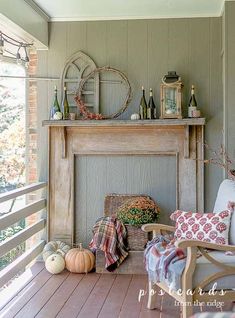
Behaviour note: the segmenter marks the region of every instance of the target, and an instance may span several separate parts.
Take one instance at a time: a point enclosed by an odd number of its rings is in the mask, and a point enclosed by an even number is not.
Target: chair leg
[[[149,281],[148,298],[147,308],[149,309],[153,309],[156,308],[157,291],[157,286],[153,282]]]
[[[182,318],[188,318],[192,316],[193,314],[193,299],[190,297],[185,300],[183,305],[182,306]]]

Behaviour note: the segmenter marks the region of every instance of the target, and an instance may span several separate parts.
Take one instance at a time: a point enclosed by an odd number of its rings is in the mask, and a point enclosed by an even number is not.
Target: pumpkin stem
[[[79,243],[79,250],[82,251],[83,250],[82,243]]]

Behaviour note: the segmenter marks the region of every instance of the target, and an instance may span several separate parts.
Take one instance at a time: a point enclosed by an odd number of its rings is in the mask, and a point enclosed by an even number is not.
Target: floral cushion
[[[219,213],[200,213],[186,212],[178,210],[170,215],[171,220],[176,221],[176,226],[175,235],[176,239],[191,239],[204,241],[212,243],[221,244],[228,244],[228,237],[230,224],[231,212],[232,211],[226,210]]]

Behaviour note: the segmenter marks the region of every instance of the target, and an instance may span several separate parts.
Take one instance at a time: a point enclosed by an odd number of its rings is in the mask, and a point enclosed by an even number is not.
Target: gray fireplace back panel
[[[169,215],[176,209],[176,177],[177,173],[175,156],[143,155],[77,155],[75,159],[75,242],[83,242],[84,246],[87,246],[92,237],[92,228],[97,218],[103,216],[104,198],[106,194],[114,193],[123,194],[146,194],[151,196],[159,205],[161,209],[160,223],[170,224]]]

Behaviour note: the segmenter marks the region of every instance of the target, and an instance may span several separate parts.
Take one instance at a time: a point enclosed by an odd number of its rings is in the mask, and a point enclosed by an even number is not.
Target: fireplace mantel
[[[145,120],[72,120],[74,121],[68,120],[43,120],[43,126],[60,127],[128,127],[148,127],[155,126],[153,127],[160,126],[186,126],[205,125],[205,118],[187,118],[183,119],[167,119]]]
[[[49,239],[60,239],[71,244],[76,241],[77,233],[75,235],[75,214],[77,215],[75,200],[76,196],[75,189],[75,179],[82,175],[75,168],[76,162],[85,156],[95,158],[113,157],[124,156],[131,157],[144,156],[154,158],[161,156],[175,158],[175,171],[171,181],[175,183],[176,195],[175,208],[204,211],[204,154],[203,147],[205,118],[195,118],[193,119],[174,119],[134,121],[128,120],[115,120],[87,121],[83,120],[69,121],[43,121],[43,126],[49,127]]]
[[[106,129],[104,128],[113,129],[137,129],[135,128],[142,129],[156,128],[161,129],[175,129],[178,127],[183,127],[185,135],[184,140],[184,157],[188,159],[190,155],[189,138],[189,132],[190,126],[205,126],[205,118],[186,118],[184,119],[171,119],[143,120],[72,120],[47,120],[43,121],[43,126],[56,127],[60,127],[63,129],[61,135],[62,146],[61,150],[61,154],[62,158],[66,158],[67,154],[67,128],[79,128],[100,129]]]

